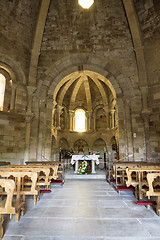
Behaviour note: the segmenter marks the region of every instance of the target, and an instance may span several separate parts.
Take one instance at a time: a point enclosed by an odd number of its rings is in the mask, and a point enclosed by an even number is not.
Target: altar
[[[99,158],[98,160],[99,155],[72,155],[71,162],[72,166],[75,162],[75,173],[77,173],[79,166],[79,161],[85,161],[83,160],[90,161],[91,161],[92,169],[92,173],[96,173],[95,168],[95,164],[98,165],[99,163]]]

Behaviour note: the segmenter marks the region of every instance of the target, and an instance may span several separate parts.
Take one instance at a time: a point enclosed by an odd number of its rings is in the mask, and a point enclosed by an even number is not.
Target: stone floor
[[[52,192],[49,194],[44,194],[41,198],[37,205],[33,205],[33,200],[29,199],[27,203],[27,210],[25,215],[21,217],[20,221],[16,223],[14,219],[10,220],[6,216],[4,228],[5,232],[3,240],[96,240],[154,240],[152,239],[160,240],[160,217],[158,217],[152,209],[148,210],[143,206],[137,206],[134,202],[134,197],[132,193],[124,193],[118,194],[111,185],[110,185],[104,180],[66,180],[64,187],[52,185]]]

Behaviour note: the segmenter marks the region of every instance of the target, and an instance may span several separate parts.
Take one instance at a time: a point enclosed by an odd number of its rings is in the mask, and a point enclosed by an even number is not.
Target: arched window
[[[75,131],[81,132],[85,132],[86,128],[85,123],[85,111],[82,109],[77,109],[75,112]]]
[[[6,77],[5,79],[4,75],[0,74],[0,111],[4,110],[3,109],[4,97],[6,82]]]

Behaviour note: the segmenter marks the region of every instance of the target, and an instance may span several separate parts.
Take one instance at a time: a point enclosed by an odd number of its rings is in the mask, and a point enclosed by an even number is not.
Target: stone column
[[[69,110],[69,131],[73,131],[73,111],[71,110]]]
[[[72,117],[72,132],[75,128],[75,112],[73,110]]]
[[[96,115],[94,113],[93,118],[93,130],[96,131]]]
[[[32,122],[34,115],[32,111],[32,101],[33,93],[36,89],[36,88],[31,86],[27,86],[28,94],[28,103],[27,107],[26,120],[26,130],[25,145],[24,160],[24,162],[29,160],[29,154],[30,138],[31,122]]]
[[[144,136],[146,155],[146,159],[149,163],[151,160],[151,154],[150,137],[149,124],[151,112],[149,108],[148,107],[148,87],[146,86],[141,86],[142,100],[143,108],[142,112],[142,116],[144,123]]]
[[[57,129],[60,130],[61,129],[60,122],[60,116],[62,108],[62,106],[57,105],[57,122],[56,126],[57,124]]]
[[[115,114],[115,110],[111,110],[110,113],[111,111],[111,128],[114,128],[115,126],[115,117],[114,119]]]
[[[32,115],[26,115],[26,120],[25,118],[26,122],[26,131],[25,144],[24,159],[24,163],[29,160],[29,153],[30,139],[31,122],[32,122],[34,116]]]
[[[106,129],[110,128],[109,127],[109,116],[108,107],[104,107],[103,110],[105,111],[106,117]]]
[[[68,116],[67,109],[65,109],[65,126],[64,130],[68,130]]]
[[[150,140],[150,136],[149,125],[150,117],[151,113],[149,111],[147,112],[142,111],[142,116],[144,123],[144,129],[145,137],[144,135],[145,139],[146,157],[147,162],[151,162],[151,151]]]
[[[124,99],[125,116],[125,121],[126,129],[125,127],[126,131],[125,133],[126,135],[126,143],[127,147],[126,152],[127,159],[125,160],[129,160],[131,161],[132,159],[132,162],[134,158],[133,143],[133,134],[132,127],[131,110],[130,105],[131,103],[129,99]]]
[[[16,91],[17,85],[13,83],[12,82],[11,90],[11,94],[10,107],[10,111],[13,111],[15,108],[15,103]]]
[[[140,89],[141,89],[142,97],[143,111],[147,111],[148,113],[148,87],[145,86],[141,86]]]

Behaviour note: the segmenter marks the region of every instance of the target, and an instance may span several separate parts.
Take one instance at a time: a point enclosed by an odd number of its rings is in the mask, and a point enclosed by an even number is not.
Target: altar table
[[[96,173],[95,168],[95,164],[97,164],[98,166],[99,162],[99,158],[98,160],[99,155],[72,155],[71,162],[72,166],[75,162],[75,173],[77,173],[79,166],[79,165],[78,161],[82,160],[81,161],[87,160],[85,161],[91,161],[92,163],[92,173]]]

